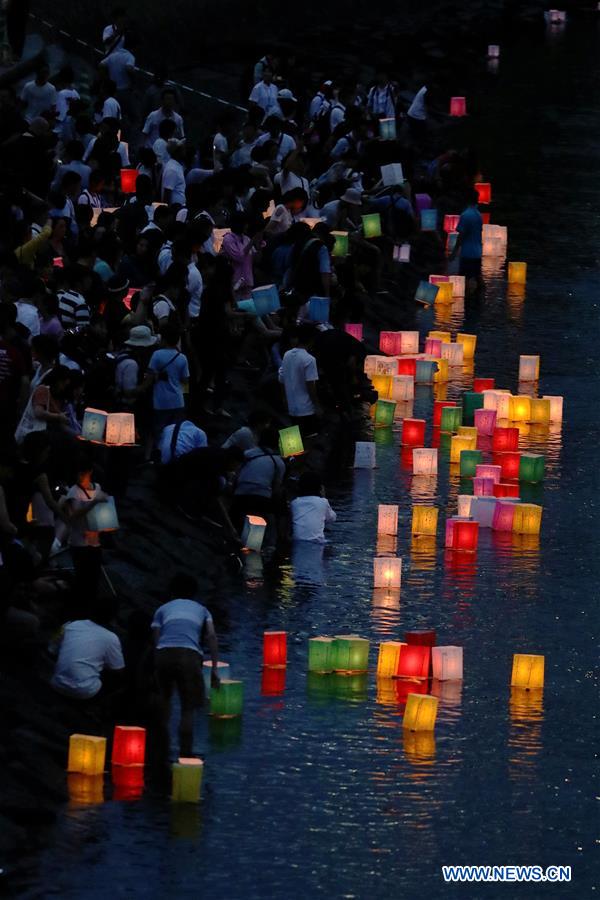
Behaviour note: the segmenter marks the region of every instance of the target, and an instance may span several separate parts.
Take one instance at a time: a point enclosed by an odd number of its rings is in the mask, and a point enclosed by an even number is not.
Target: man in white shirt
[[[293,539],[321,543],[325,542],[324,531],[326,525],[335,522],[336,515],[324,495],[324,490],[318,475],[312,472],[303,472],[298,483],[299,496],[293,500],[290,505]]]
[[[425,130],[428,116],[426,101],[428,89],[424,84],[415,95],[407,111],[407,117],[410,129],[414,136],[417,137]]]
[[[69,622],[64,626],[63,635],[51,684],[56,691],[66,696],[79,699],[90,699],[99,695],[104,683],[108,685],[107,672],[120,673],[124,671],[125,665],[120,641],[116,634],[106,628],[114,614],[114,606],[106,599],[91,612],[90,617]]]
[[[333,94],[333,84],[331,80],[327,80],[322,84],[321,88],[312,99],[309,108],[309,119],[313,121],[323,112],[325,112],[331,105],[331,101]]]
[[[149,114],[147,117],[143,127],[142,132],[145,137],[145,146],[152,148],[159,135],[159,124],[165,119],[172,119],[176,124],[175,138],[182,141],[185,137],[183,118],[175,111],[175,107],[177,100],[175,91],[169,88],[165,88],[162,93],[162,103],[160,107]]]
[[[313,335],[313,329],[309,326],[301,326],[292,334],[292,349],[285,352],[279,372],[279,380],[283,387],[288,413],[293,422],[299,425],[303,436],[307,437],[316,434],[317,428],[316,416],[320,415],[320,409],[317,392],[318,371],[315,357],[310,354],[306,348]]]
[[[57,98],[57,92],[54,86],[49,81],[50,72],[48,66],[44,64],[37,69],[35,80],[26,83],[21,94],[21,99],[24,105],[24,116],[28,123],[55,109]]]
[[[182,162],[185,150],[185,141],[171,140],[167,146],[169,158],[163,169],[161,189],[162,193],[162,202],[171,206],[175,205],[184,206],[186,201],[186,184],[184,168]]]
[[[266,117],[272,114],[277,114],[278,108],[278,91],[277,87],[273,82],[273,71],[266,66],[263,70],[262,80],[255,84],[249,96],[249,102],[256,107],[260,107],[263,111]]]
[[[282,121],[278,116],[272,115],[267,118],[263,124],[264,133],[260,135],[256,141],[255,146],[260,146],[270,141],[277,145],[276,161],[279,167],[288,154],[296,149],[297,145],[293,137],[282,130]]]
[[[108,77],[113,81],[118,91],[126,90],[130,90],[132,86],[132,79],[135,67],[135,58],[133,54],[123,46],[112,52],[100,62],[99,66],[108,73]]]
[[[102,40],[105,52],[108,54],[124,46],[125,40],[125,30],[127,17],[125,8],[120,7],[114,9],[111,14],[112,22],[103,29]]]
[[[162,464],[165,465],[196,449],[208,446],[207,436],[205,432],[188,419],[179,423],[168,425],[162,431],[158,446]]]

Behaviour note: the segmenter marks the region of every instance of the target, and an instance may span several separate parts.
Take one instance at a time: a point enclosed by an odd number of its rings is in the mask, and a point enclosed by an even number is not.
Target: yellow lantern
[[[400,557],[377,557],[373,559],[374,567],[374,588],[400,588],[401,584],[402,560]]]
[[[413,467],[413,475],[433,476],[438,474],[438,452],[437,448],[415,448],[412,453]]]
[[[450,463],[460,464],[460,455],[463,450],[472,450],[476,449],[476,437],[456,434],[451,436],[450,449]]]
[[[460,425],[457,433],[459,436],[463,436],[471,438],[477,441],[478,431],[476,427],[472,426]]]
[[[563,414],[563,396],[555,396],[545,395],[541,399],[550,401],[550,423],[558,423],[562,422]]]
[[[441,340],[444,343],[451,343],[451,333],[444,331],[437,331],[433,330],[428,333],[427,337],[429,338]]]
[[[549,425],[551,420],[551,404],[549,398],[539,398],[531,397],[531,423],[541,425]]]
[[[371,375],[371,381],[373,388],[377,393],[380,399],[391,399],[393,379],[391,375]]]
[[[519,382],[535,382],[539,380],[540,364],[540,359],[539,355],[521,355],[519,358],[519,373],[518,378]]]
[[[515,507],[513,521],[513,532],[518,534],[531,535],[538,535],[540,532],[543,507],[535,504],[517,503]]]
[[[436,360],[437,370],[434,374],[433,380],[434,384],[441,383],[446,383],[449,379],[449,364],[447,359],[440,358]]]
[[[398,526],[398,505],[390,505],[380,504],[378,508],[378,524],[377,528],[378,534],[383,534],[396,535]]]
[[[180,757],[177,763],[173,763],[172,768],[172,801],[178,803],[195,803],[199,802],[201,789],[203,770],[203,760],[196,758],[190,758]]]
[[[451,282],[445,280],[445,282],[437,282],[438,292],[435,299],[435,304],[447,304],[452,302],[453,298],[453,286]]]
[[[531,417],[531,397],[524,395],[518,395],[516,396],[511,396],[509,400],[509,420],[516,423],[526,423],[530,421]]]
[[[107,418],[106,429],[106,443],[113,445],[128,445],[135,444],[135,422],[133,413],[109,413]]]
[[[424,506],[414,506],[412,518],[412,535],[436,535],[438,519],[438,510],[436,507]]]
[[[511,284],[525,284],[527,275],[527,263],[523,262],[509,262],[508,267],[508,282]]]
[[[544,667],[545,659],[543,655],[521,654],[514,654],[511,681],[511,687],[517,687],[524,688],[529,690],[543,688],[544,684]]]
[[[381,642],[379,647],[379,651],[377,669],[377,678],[392,678],[397,674],[401,650],[404,645],[402,642],[392,641]]]
[[[409,693],[407,697],[406,705],[402,724],[403,728],[412,731],[432,731],[434,730],[438,706],[438,698],[431,695],[421,694]]]
[[[69,740],[69,749],[67,770],[71,773],[78,773],[86,775],[98,775],[104,771],[106,751],[106,737],[72,734]]]
[[[463,345],[464,357],[465,360],[470,360],[474,358],[477,340],[477,335],[462,333],[457,333],[456,342]]]

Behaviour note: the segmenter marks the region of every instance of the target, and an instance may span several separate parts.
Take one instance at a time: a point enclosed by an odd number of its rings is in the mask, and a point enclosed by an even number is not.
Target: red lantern
[[[415,678],[424,679],[428,678],[430,666],[431,650],[431,646],[417,645],[407,645],[401,649],[396,677],[405,678]]]
[[[485,225],[491,224],[490,223],[491,214],[488,212],[481,212],[482,224]]]
[[[518,483],[510,483],[500,482],[494,485],[494,496],[498,498],[511,497],[519,497],[519,492],[520,488]]]
[[[346,323],[344,327],[345,332],[349,334],[357,340],[362,341],[363,339],[363,325],[360,323]]]
[[[379,349],[383,353],[390,356],[396,356],[401,354],[401,349],[402,337],[400,332],[380,331]]]
[[[408,645],[415,646],[426,646],[431,647],[436,646],[436,640],[437,638],[435,629],[428,629],[430,630],[409,631],[404,633],[404,640]]]
[[[443,408],[450,407],[454,407],[457,405],[455,401],[438,400],[434,400],[433,413],[433,421],[432,423],[434,428],[439,428],[441,424],[441,417]]]
[[[402,427],[402,444],[407,447],[425,447],[425,420],[417,419],[404,419]]]
[[[117,801],[134,800],[139,799],[142,795],[144,787],[144,769],[140,766],[131,766],[113,765],[112,769],[113,799]]]
[[[501,466],[501,479],[508,480],[514,479],[518,480],[519,474],[521,454],[517,452],[494,453],[493,460],[493,464]]]
[[[279,696],[283,695],[285,691],[286,669],[284,668],[264,667],[262,673],[261,692],[262,696]]]
[[[518,428],[510,427],[495,427],[492,437],[492,451],[495,453],[513,452],[518,450],[519,432]]]
[[[495,387],[495,378],[474,378],[473,385],[473,392],[479,393],[488,390],[493,390]]]
[[[466,97],[452,97],[450,101],[450,116],[457,117],[461,117],[466,116]]]
[[[112,762],[113,766],[144,766],[145,755],[146,729],[141,727],[131,726],[115,726],[113,735]]]
[[[125,194],[131,194],[136,192],[136,181],[139,173],[136,169],[126,168],[121,168],[120,173],[121,191]]]
[[[265,631],[263,641],[263,665],[266,667],[285,667],[287,662],[287,634],[283,631]]]
[[[460,216],[448,214],[444,216],[444,220],[443,227],[444,231],[448,233],[456,231],[459,222]]]
[[[402,358],[398,360],[398,375],[408,375],[414,377],[416,376],[416,360],[412,358]]]
[[[453,529],[453,545],[452,549],[468,552],[474,552],[477,550],[478,542],[479,523],[475,521],[456,520],[454,524]]]
[[[476,183],[474,186],[479,195],[479,204],[487,204],[491,203],[491,183]]]
[[[413,468],[413,447],[401,447],[400,458],[401,468],[408,471],[412,472]]]

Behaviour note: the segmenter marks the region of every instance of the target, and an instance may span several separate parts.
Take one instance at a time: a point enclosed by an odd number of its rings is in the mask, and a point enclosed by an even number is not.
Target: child
[[[324,533],[325,525],[336,521],[336,516],[324,494],[324,489],[320,479],[315,473],[304,472],[299,479],[299,496],[291,502],[292,527],[294,540],[311,541],[322,543],[325,541]]]
[[[97,505],[108,501],[109,497],[98,484],[92,481],[92,462],[84,456],[79,463],[76,483],[69,488],[64,505],[70,526],[69,545],[75,571],[75,587],[79,596],[88,600],[95,597],[100,579],[102,562],[102,550],[98,532],[87,530],[86,515]]]

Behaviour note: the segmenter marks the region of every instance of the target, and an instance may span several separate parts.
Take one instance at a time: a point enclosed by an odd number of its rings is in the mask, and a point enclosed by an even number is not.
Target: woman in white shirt
[[[299,496],[290,503],[292,522],[293,541],[308,541],[321,543],[325,541],[324,531],[326,525],[335,522],[336,515],[324,495],[324,489],[318,474],[311,472],[304,472],[299,479]]]

